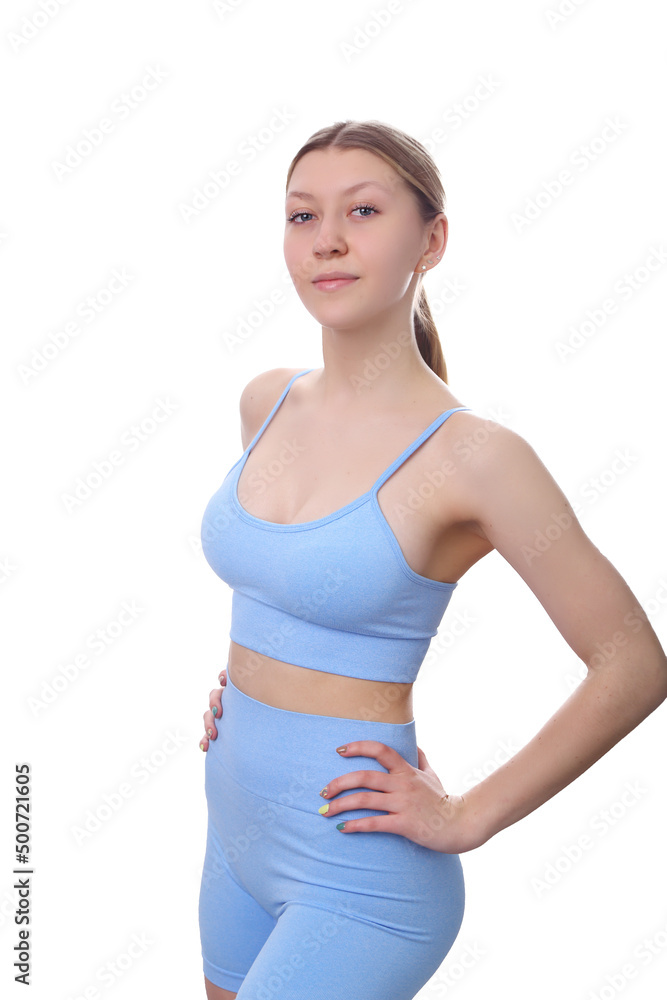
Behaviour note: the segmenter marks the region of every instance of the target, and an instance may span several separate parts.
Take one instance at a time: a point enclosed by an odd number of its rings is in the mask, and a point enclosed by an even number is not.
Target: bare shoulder
[[[475,522],[484,536],[490,541],[498,541],[498,532],[508,508],[514,506],[516,510],[543,512],[546,506],[555,511],[564,510],[575,516],[566,497],[533,447],[522,435],[508,427],[491,419],[486,419],[472,411],[461,411],[448,445],[448,450],[457,481],[459,502],[464,507],[469,521]]]
[[[297,372],[304,371],[300,368],[275,368],[259,374],[250,380],[244,388],[240,396],[239,405],[243,448],[245,449],[261,426],[289,381]]]
[[[591,546],[567,497],[531,444],[519,433],[492,420],[485,420],[474,414],[462,413],[458,435],[451,448],[457,483],[457,497],[469,523],[514,567],[535,592],[545,583],[541,576],[549,567],[553,570],[561,557],[560,569]]]

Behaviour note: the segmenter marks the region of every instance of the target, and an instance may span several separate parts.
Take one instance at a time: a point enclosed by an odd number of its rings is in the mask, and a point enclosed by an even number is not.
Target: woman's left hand
[[[349,772],[328,782],[326,798],[330,805],[324,819],[339,817],[344,823],[343,833],[380,831],[399,834],[418,844],[443,853],[462,853],[479,846],[488,839],[475,830],[470,816],[466,814],[466,802],[463,796],[447,794],[423,751],[418,747],[418,768],[413,767],[393,748],[378,741],[364,740],[349,743],[345,752],[339,752],[342,757],[365,756],[375,758],[389,773],[371,770]],[[388,815],[345,820],[344,811],[353,809],[375,809],[387,811]],[[333,799],[341,791],[357,787],[375,789]]]

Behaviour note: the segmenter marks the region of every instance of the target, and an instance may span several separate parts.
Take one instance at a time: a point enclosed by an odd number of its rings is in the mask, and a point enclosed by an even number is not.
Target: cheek
[[[413,275],[413,264],[403,248],[395,254],[384,254],[382,261],[378,262],[377,279],[382,288],[392,297],[402,297],[406,290]]]
[[[317,262],[307,250],[300,250],[297,240],[285,240],[284,245],[284,256],[287,267],[291,277],[296,285],[301,285],[309,282],[318,270],[318,266]]]

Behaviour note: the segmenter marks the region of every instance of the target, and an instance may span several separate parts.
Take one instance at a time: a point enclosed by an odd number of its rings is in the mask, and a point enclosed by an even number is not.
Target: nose
[[[336,252],[343,253],[346,249],[346,245],[342,236],[336,232],[335,225],[330,222],[322,225],[319,229],[313,243],[313,253],[319,257],[327,257]]]

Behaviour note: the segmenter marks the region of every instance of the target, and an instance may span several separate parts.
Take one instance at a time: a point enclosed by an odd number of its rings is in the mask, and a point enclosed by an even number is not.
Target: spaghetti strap
[[[230,639],[242,647],[286,663],[339,675],[379,681],[413,683],[457,583],[425,576],[409,563],[378,502],[377,489],[453,412],[470,409],[462,405],[440,414],[391,464],[369,490],[325,516],[306,521],[285,523],[261,518],[244,509],[238,492],[239,478],[248,456],[248,449],[207,504],[202,521],[202,550],[210,566],[233,590]],[[292,377],[251,443],[256,442],[301,371]]]
[[[383,484],[412,454],[419,446],[439,428],[452,413],[464,410],[469,410],[471,407],[459,406],[448,410],[438,416],[391,464],[381,475],[371,489],[371,493],[376,493]]]
[[[260,428],[248,446],[244,451],[248,452],[252,449],[261,436],[263,432],[268,425],[286,396],[293,382],[299,377],[315,369],[306,369],[297,373],[290,379],[276,402]]]

